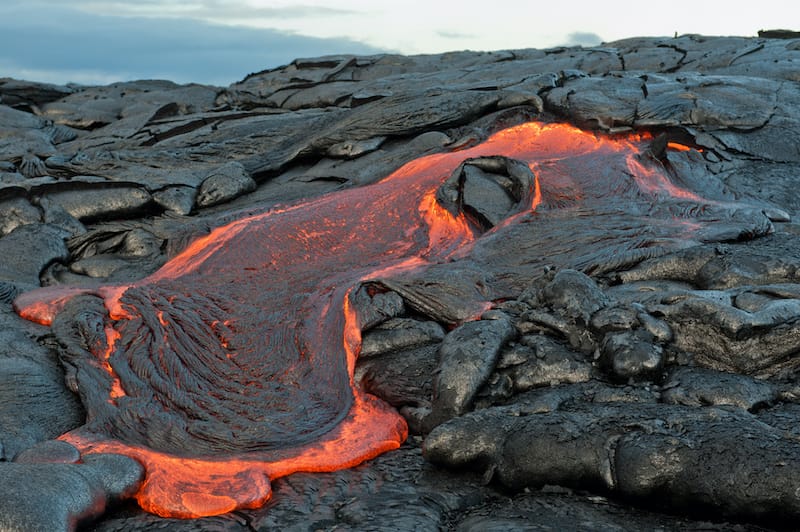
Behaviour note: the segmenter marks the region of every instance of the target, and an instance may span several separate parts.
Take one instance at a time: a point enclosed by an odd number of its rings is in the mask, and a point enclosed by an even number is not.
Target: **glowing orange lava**
[[[362,281],[420,269],[467,254],[478,235],[463,215],[455,216],[436,202],[435,191],[458,165],[467,158],[500,155],[525,161],[537,175],[530,195],[530,212],[566,201],[594,201],[600,180],[613,181],[604,188],[634,197],[667,195],[695,201],[702,198],[673,184],[661,168],[643,166],[635,157],[644,145],[643,137],[605,138],[562,124],[528,123],[498,132],[481,144],[457,152],[437,154],[412,161],[374,185],[344,190],[317,199],[241,218],[198,239],[154,274],[133,284],[96,289],[46,288],[21,295],[14,304],[21,316],[48,326],[74,295],[87,293],[102,298],[106,307],[105,344],[92,351],[95,360],[76,360],[81,398],[88,410],[86,425],[60,437],[87,453],[113,452],[131,456],[145,465],[146,478],[135,498],[143,509],[158,515],[183,518],[212,515],[262,505],[271,495],[270,480],[299,471],[329,471],[352,466],[399,446],[407,436],[406,424],[394,409],[362,391],[353,379],[362,334],[348,293]],[[589,157],[599,162],[595,172],[572,173],[569,160]],[[625,171],[611,176],[603,160],[623,160]],[[475,315],[488,307],[487,301],[468,301]]]

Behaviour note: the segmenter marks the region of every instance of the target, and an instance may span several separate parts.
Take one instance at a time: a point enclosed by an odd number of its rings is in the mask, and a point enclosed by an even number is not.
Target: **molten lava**
[[[349,467],[399,446],[407,436],[406,423],[391,407],[362,391],[352,378],[362,336],[348,293],[363,280],[424,268],[465,254],[478,234],[463,214],[454,215],[436,202],[435,191],[464,159],[499,154],[526,162],[536,175],[526,210],[598,200],[610,190],[626,199],[665,194],[696,201],[697,196],[672,184],[661,168],[645,166],[635,158],[645,142],[641,137],[602,138],[567,125],[529,123],[498,132],[483,143],[461,151],[428,156],[409,163],[374,185],[340,191],[311,201],[244,217],[199,239],[154,274],[134,284],[97,289],[47,288],[22,294],[15,303],[18,313],[28,319],[77,331],[63,355],[68,366],[77,368],[75,379],[88,416],[85,425],[61,437],[85,453],[118,452],[141,461],[147,476],[136,498],[143,509],[163,516],[190,517],[211,515],[262,505],[270,496],[270,480],[296,471],[328,471]],[[83,310],[59,323],[59,314],[80,296]],[[486,301],[465,302],[478,313],[486,307]],[[567,163],[577,157],[583,162],[578,168]]]

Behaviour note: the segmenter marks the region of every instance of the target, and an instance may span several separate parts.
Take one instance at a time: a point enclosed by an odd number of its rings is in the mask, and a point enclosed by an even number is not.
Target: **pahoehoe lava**
[[[499,155],[521,161],[534,175],[502,224],[534,224],[563,209],[574,209],[572,217],[608,219],[623,211],[642,225],[615,236],[614,245],[622,254],[642,245],[681,243],[703,235],[703,219],[729,207],[675,184],[655,158],[644,155],[650,139],[640,136],[602,137],[560,124],[529,123],[500,131],[481,144],[460,151],[433,155],[410,162],[377,184],[340,191],[309,201],[245,216],[198,239],[154,274],[134,284],[90,289],[49,288],[28,292],[16,299],[15,308],[23,317],[53,326],[64,347],[62,359],[87,411],[86,425],[61,437],[85,453],[114,452],[134,457],[144,464],[148,475],[136,498],[143,508],[161,515],[189,517],[259,506],[270,496],[269,479],[299,471],[327,471],[352,465],[400,445],[408,432],[404,421],[394,410],[358,388],[352,377],[360,343],[360,323],[348,295],[359,283],[465,257],[487,222],[456,197],[450,206],[437,202],[437,193],[455,168],[466,159]],[[608,235],[589,233],[580,250],[588,258],[593,247],[609,249]],[[498,294],[488,293],[486,299],[462,302],[470,315],[478,317]],[[542,254],[559,249],[556,239],[542,243]],[[455,186],[456,194],[464,194],[464,184]]]

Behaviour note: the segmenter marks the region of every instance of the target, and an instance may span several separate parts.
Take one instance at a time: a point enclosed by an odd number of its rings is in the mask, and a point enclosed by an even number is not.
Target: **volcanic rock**
[[[83,464],[42,464],[16,463],[0,464],[0,470],[5,481],[0,488],[0,498],[5,502],[0,513],[0,528],[11,531],[44,530],[74,530],[76,526],[102,514],[110,504],[131,496],[139,486],[143,473],[142,466],[132,459],[124,456],[98,454],[84,459]],[[50,492],[67,494],[67,496],[52,498]]]
[[[45,440],[21,452],[15,456],[13,461],[17,463],[76,463],[80,462],[81,456],[78,449],[66,442],[59,440]]]
[[[655,381],[659,380],[664,364],[663,348],[655,340],[655,336],[642,329],[626,332],[609,333],[604,337],[601,349],[599,361],[609,372],[614,377],[623,380],[644,380]]]
[[[2,459],[11,460],[23,453],[38,442],[55,438],[83,422],[83,409],[75,397],[65,389],[63,372],[56,365],[54,360],[49,362],[39,362],[26,358],[9,356],[4,353],[0,373],[0,442],[2,446]],[[14,343],[15,347],[25,347],[24,341],[20,339]]]
[[[0,232],[0,237],[9,233],[19,226],[41,221],[41,213],[30,202],[23,198],[17,197],[0,201]]]
[[[573,350],[550,336],[536,334],[523,336],[516,345],[504,351],[497,367],[499,373],[508,375],[511,380],[515,392],[524,392],[534,388],[552,386],[563,383],[574,383],[588,381],[594,374],[593,366],[586,356]]]
[[[452,331],[445,337],[439,349],[439,364],[434,386],[431,416],[429,422],[432,426],[469,411],[478,390],[486,381],[493,370],[503,346],[516,335],[516,330],[508,319],[479,320],[465,323]]]
[[[373,328],[363,338],[360,357],[368,357],[378,354],[394,352],[400,350],[406,350],[428,344],[441,342],[445,336],[443,328],[437,323],[433,321],[420,321],[407,318],[395,318]]]
[[[229,201],[238,196],[256,189],[256,184],[247,172],[242,164],[237,162],[233,162],[222,166],[211,173],[201,183],[197,194],[196,205],[201,208],[208,207]]]
[[[0,266],[0,281],[25,284],[31,286],[39,285],[39,275],[46,266],[56,260],[68,260],[69,254],[64,240],[69,234],[63,229],[55,225],[37,223],[22,225],[0,239],[0,254],[4,257],[3,262]]]
[[[743,375],[731,373],[723,373],[703,368],[678,367],[670,372],[662,387],[661,400],[669,404],[680,404],[689,406],[732,405],[751,411],[765,407],[776,401],[779,396],[777,387],[770,383]]]
[[[523,404],[507,407],[497,407],[467,415],[436,427],[425,441],[424,454],[429,460],[451,467],[479,467],[504,485],[517,488],[557,484],[569,486],[601,486],[629,497],[649,500],[661,507],[698,510],[698,505],[715,507],[728,516],[783,517],[794,514],[793,501],[787,494],[795,483],[791,466],[798,451],[796,444],[751,416],[710,407],[701,409],[672,406],[609,404],[589,408],[580,405],[549,413],[533,413]],[[732,456],[740,467],[728,472],[728,483],[718,484],[702,472],[708,469],[724,468]],[[699,486],[704,488],[702,501],[685,494]],[[778,470],[772,468],[775,463],[782,464]],[[651,498],[658,493],[658,502]]]

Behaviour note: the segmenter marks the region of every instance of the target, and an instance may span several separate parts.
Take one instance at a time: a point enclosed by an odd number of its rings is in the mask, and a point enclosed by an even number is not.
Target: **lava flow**
[[[463,160],[498,154],[524,161],[537,174],[521,212],[602,196],[594,187],[623,194],[668,194],[697,199],[674,186],[663,170],[630,163],[645,143],[641,137],[602,138],[567,125],[528,123],[498,132],[479,145],[456,152],[431,155],[409,163],[374,185],[339,191],[311,201],[244,217],[199,239],[154,274],[131,285],[94,289],[48,288],[25,293],[14,304],[22,317],[55,327],[66,344],[62,357],[87,410],[86,425],[61,436],[85,453],[115,452],[130,456],[144,464],[147,475],[136,497],[143,509],[163,516],[190,517],[211,515],[262,505],[270,496],[270,480],[296,471],[330,471],[351,466],[399,446],[407,436],[406,422],[389,406],[360,390],[353,377],[362,334],[348,294],[364,280],[444,262],[467,253],[479,231],[463,212],[453,213],[436,202],[435,192]],[[477,315],[488,306],[486,301],[467,302]],[[561,163],[581,156],[580,169]]]

